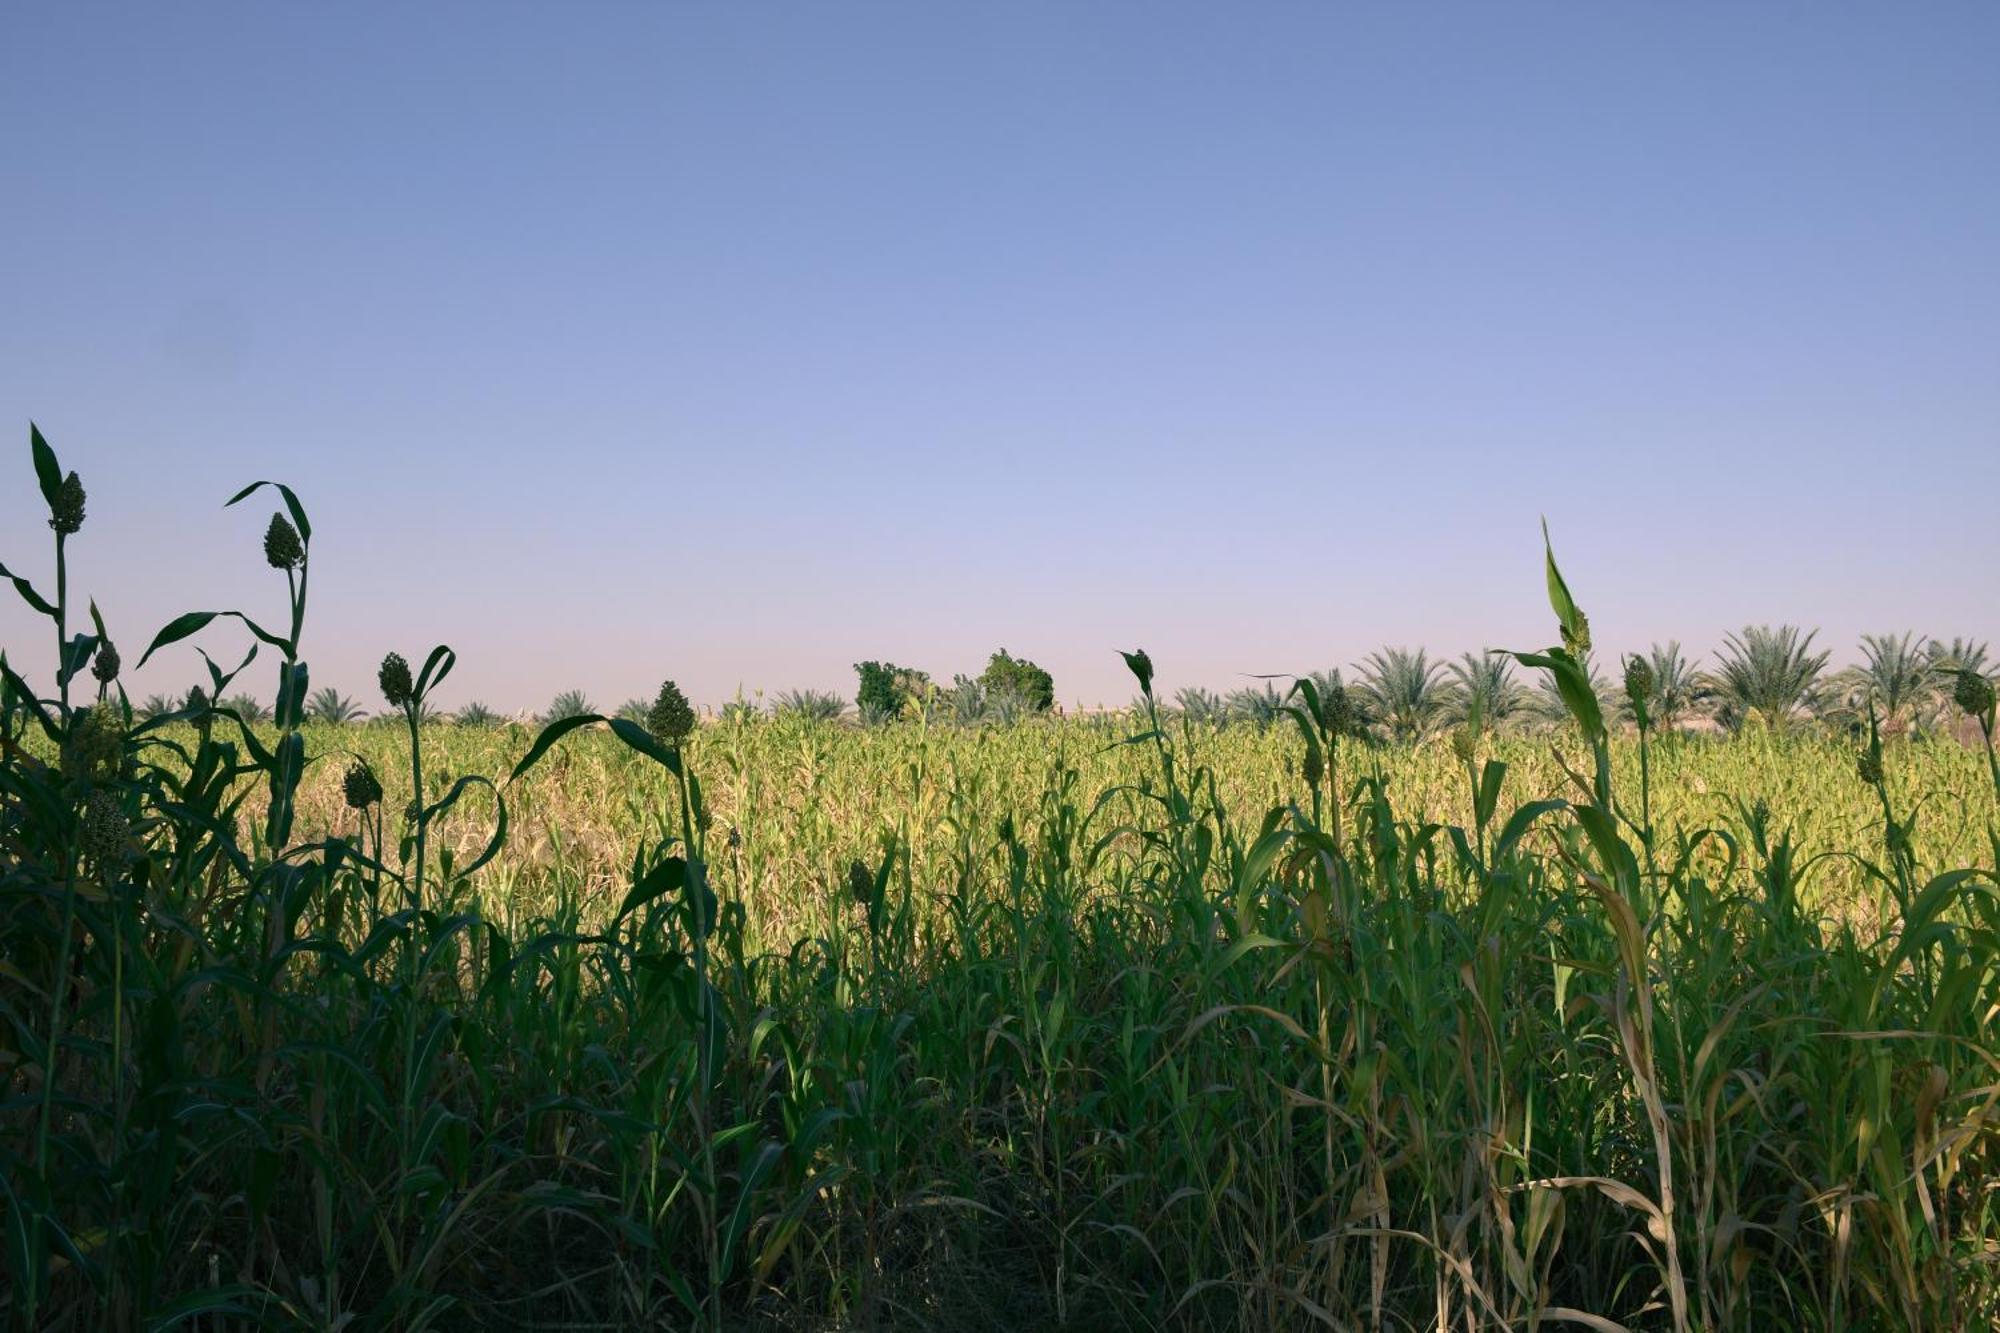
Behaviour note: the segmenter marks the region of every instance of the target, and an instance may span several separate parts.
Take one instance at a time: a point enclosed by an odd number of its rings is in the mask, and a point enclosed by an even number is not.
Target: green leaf
[[[53,508],[62,486],[63,475],[56,456],[35,425],[31,421],[31,450],[40,490],[46,502]]]
[[[8,578],[14,585],[17,591],[30,607],[43,615],[53,619],[57,614],[56,608],[40,595],[25,577],[14,574],[0,563],[0,577]]]
[[[302,543],[309,543],[311,536],[311,526],[302,505],[293,491],[285,484],[269,481],[258,481],[242,489],[225,502],[224,508],[231,507],[263,487],[270,486],[279,491],[289,512],[294,527],[298,530]]]
[[[509,782],[517,780],[537,763],[551,747],[568,734],[583,727],[606,720],[601,715],[586,713],[562,719],[549,724],[542,730],[526,755],[516,765],[510,775]]]

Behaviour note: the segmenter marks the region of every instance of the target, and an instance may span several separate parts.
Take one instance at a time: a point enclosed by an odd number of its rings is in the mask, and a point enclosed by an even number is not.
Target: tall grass
[[[1270,727],[1197,726],[1158,705],[1151,659],[1132,652],[1138,719],[843,730],[803,709],[678,732],[577,712],[538,733],[426,724],[427,699],[455,658],[384,659],[382,702],[400,726],[356,730],[308,722],[305,616],[311,530],[297,496],[276,490],[298,544],[265,543],[287,591],[282,631],[242,616],[260,650],[181,706],[142,721],[126,705],[98,618],[82,634],[65,575],[69,481],[37,434],[33,454],[55,524],[53,595],[5,569],[57,639],[53,692],[32,688],[14,657],[0,676],[0,1183],[0,1310],[16,1328],[994,1327],[1265,1328],[1988,1328],[1996,1317],[2000,787],[1990,752],[1873,734],[1865,746],[1759,728],[1731,740],[1659,734],[1629,673],[1636,737],[1613,735],[1589,660],[1589,628],[1551,554],[1544,565],[1560,644],[1517,654],[1569,717],[1554,738],[1497,737],[1478,717],[1418,744],[1366,745],[1338,679],[1300,680]],[[270,723],[210,704],[271,656],[280,660]],[[220,613],[174,619],[147,651],[186,650]]]

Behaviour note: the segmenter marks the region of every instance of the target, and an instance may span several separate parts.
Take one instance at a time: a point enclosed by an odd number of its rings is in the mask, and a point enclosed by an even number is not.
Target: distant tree
[[[247,693],[240,693],[224,699],[219,707],[235,712],[245,724],[260,724],[269,721],[271,717],[271,711],[253,696]]]
[[[1369,700],[1373,714],[1394,739],[1417,739],[1427,734],[1444,719],[1448,698],[1442,679],[1446,672],[1442,664],[1430,661],[1424,649],[1387,648],[1368,657],[1363,664],[1361,690]]]
[[[1004,648],[992,655],[979,681],[989,696],[1012,695],[1032,711],[1047,712],[1054,704],[1054,689],[1051,674],[1026,658],[1015,659]]]
[[[1227,700],[1228,713],[1233,720],[1259,727],[1268,727],[1283,718],[1284,697],[1271,682],[1265,682],[1260,686],[1246,686],[1231,692]]]
[[[944,705],[950,720],[961,725],[975,725],[986,718],[988,709],[987,693],[981,681],[961,674],[954,677],[953,687],[944,692]]]
[[[1504,722],[1525,707],[1529,700],[1528,690],[1513,678],[1512,660],[1500,652],[1464,653],[1457,662],[1447,663],[1446,670],[1452,682],[1445,705],[1446,720],[1464,724],[1476,709],[1487,726],[1494,726]]]
[[[1705,696],[1702,680],[1682,651],[1678,641],[1669,641],[1665,644],[1653,643],[1645,659],[1652,677],[1652,686],[1647,705],[1652,722],[1659,728],[1671,729],[1696,714]]]
[[[1806,704],[1825,669],[1830,653],[1810,651],[1816,631],[1803,633],[1794,625],[1776,627],[1747,625],[1740,635],[1728,635],[1709,685],[1717,702],[1719,719],[1732,729],[1738,729],[1754,714],[1770,726],[1782,725]]]
[[[783,691],[774,698],[773,708],[774,716],[821,722],[837,720],[846,709],[845,701],[839,695],[807,689]]]
[[[620,705],[614,716],[622,720],[631,721],[643,726],[646,721],[651,705],[646,699],[634,697],[627,700]]]
[[[930,683],[928,673],[884,662],[869,661],[854,664],[859,680],[855,703],[863,721],[870,724],[894,720],[904,715],[906,705],[922,697]]]
[[[315,691],[308,700],[307,713],[312,720],[330,724],[342,724],[362,720],[366,715],[366,711],[355,699],[343,695],[335,688],[328,686]]]
[[[556,695],[540,718],[543,725],[595,712],[595,708],[581,690],[566,690]]]
[[[1223,727],[1230,719],[1228,704],[1220,695],[1199,687],[1182,687],[1174,697],[1174,704],[1186,722]]]
[[[147,696],[134,711],[140,720],[149,720],[175,710],[178,704],[171,696],[156,693]]]
[[[1918,710],[1934,690],[1931,658],[1925,641],[1909,633],[1862,636],[1864,662],[1858,673],[1868,700],[1873,702],[1886,722],[1914,722]]]
[[[473,728],[483,728],[495,726],[501,720],[497,712],[482,702],[472,701],[460,707],[452,717],[456,725]]]

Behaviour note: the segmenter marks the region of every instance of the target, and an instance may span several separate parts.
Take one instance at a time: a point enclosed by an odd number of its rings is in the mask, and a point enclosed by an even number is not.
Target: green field
[[[303,724],[304,547],[266,546],[294,598],[253,671],[285,662],[276,724],[251,728],[201,702],[142,720],[90,672],[102,631],[57,580],[35,593],[74,643],[67,686],[36,691],[9,665],[0,774],[0,1313],[16,1327],[73,1329],[776,1328],[1987,1329],[2000,1317],[2000,838],[1988,687],[1977,741],[1751,722],[1730,736],[1607,722],[1587,681],[1587,631],[1548,565],[1569,721],[1530,733],[1467,726],[1400,741],[1352,721],[1334,695],[1300,689],[1270,724],[1218,727],[1141,702],[1120,716],[965,726],[735,716],[692,731],[578,718],[537,729],[417,723],[447,656],[383,671],[394,726]]]

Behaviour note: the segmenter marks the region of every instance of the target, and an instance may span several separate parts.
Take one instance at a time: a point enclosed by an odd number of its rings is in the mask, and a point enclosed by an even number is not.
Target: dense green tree
[[[1004,648],[993,654],[978,681],[989,696],[1011,695],[1033,711],[1044,712],[1053,707],[1054,689],[1051,674],[1026,658],[1014,658]]]
[[[921,698],[931,682],[928,674],[919,670],[873,660],[854,664],[859,680],[855,704],[864,722],[873,723],[893,720],[902,716],[907,703]]]

